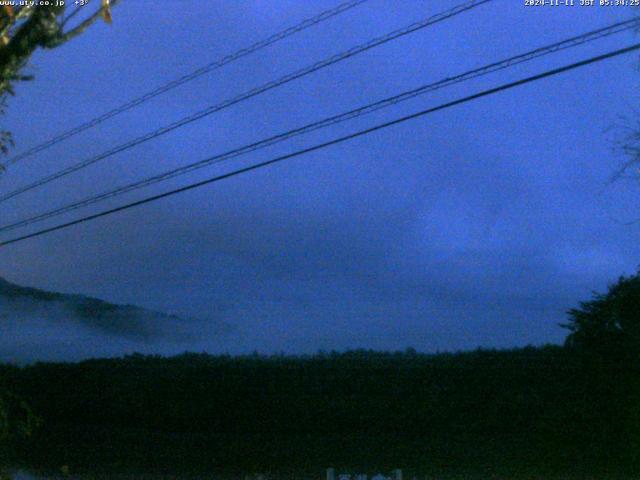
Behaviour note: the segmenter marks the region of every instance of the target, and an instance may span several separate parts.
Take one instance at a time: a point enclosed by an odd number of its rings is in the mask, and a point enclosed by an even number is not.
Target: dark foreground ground
[[[328,465],[345,472],[376,473],[403,467],[405,480],[415,475],[444,478],[640,478],[637,462],[640,444],[640,406],[638,370],[619,359],[590,355],[552,346],[542,348],[429,355],[359,351],[303,357],[225,357],[191,354],[168,358],[139,356],[68,364],[39,364],[24,368],[0,367],[0,388],[27,402],[42,422],[34,435],[4,448],[6,461],[50,474],[67,464],[71,472],[107,477],[132,473],[197,475],[212,471],[238,478],[248,473],[271,472],[283,478],[322,478]]]

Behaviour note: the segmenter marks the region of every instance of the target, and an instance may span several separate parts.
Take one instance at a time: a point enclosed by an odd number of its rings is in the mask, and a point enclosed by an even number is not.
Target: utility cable
[[[180,167],[80,200],[16,222],[0,226],[0,233],[29,225],[104,201],[108,199],[192,172],[202,168],[241,156],[284,141],[293,137],[305,134],[372,113],[421,95],[495,72],[563,50],[594,41],[610,35],[637,28],[640,23],[640,18],[635,18],[592,31],[478,68],[414,89],[384,99],[283,133]]]
[[[631,46],[554,69],[516,81],[505,84],[468,96],[408,115],[344,136],[278,157],[204,180],[163,193],[94,214],[5,241],[0,243],[1,247],[67,228],[139,206],[239,175],[313,152],[363,136],[396,125],[465,103],[566,72],[572,70],[635,51],[640,50],[640,43]]]
[[[189,116],[117,146],[107,151],[85,160],[5,194],[0,196],[0,203],[78,171],[105,159],[189,124],[246,100],[278,87],[371,49],[455,16],[494,0],[472,0],[452,8],[446,11],[392,32],[333,56],[256,88],[218,104],[209,107]]]
[[[11,158],[5,162],[4,167],[9,166],[55,145],[84,131],[94,127],[113,117],[130,110],[148,101],[195,79],[229,64],[323,22],[360,5],[369,0],[351,0],[303,21],[296,25],[274,34],[252,45],[225,56],[177,79],[170,81],[143,95],[133,99],[109,111],[43,142]],[[77,8],[65,21],[79,12],[82,8]]]

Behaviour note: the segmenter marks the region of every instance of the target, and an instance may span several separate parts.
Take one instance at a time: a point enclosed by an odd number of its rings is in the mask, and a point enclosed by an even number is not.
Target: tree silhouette
[[[580,308],[569,310],[569,324],[561,325],[571,331],[566,340],[566,346],[581,353],[585,374],[587,375],[585,400],[593,404],[601,420],[599,435],[603,442],[618,445],[609,453],[618,452],[638,470],[640,466],[640,381],[640,272],[630,277],[620,277],[616,284],[610,285],[606,294],[594,294],[592,300],[580,303]]]
[[[100,18],[104,19],[107,23],[111,23],[111,7],[119,0],[101,0],[100,7],[92,11],[90,15],[77,22],[73,21],[76,16],[87,10],[88,1],[84,1],[70,13],[67,12],[66,2],[53,0],[40,4],[26,2],[22,5],[13,7],[8,5],[0,5],[0,108],[5,107],[7,95],[14,95],[13,83],[17,81],[31,80],[32,76],[24,74],[23,71],[33,53],[39,48],[52,49],[60,46],[83,33]],[[13,144],[10,132],[0,130],[0,153],[5,154]]]
[[[610,285],[606,294],[594,293],[592,300],[580,303],[580,308],[569,310],[569,323],[561,325],[571,331],[566,340],[566,346],[579,348],[596,353],[611,354],[636,354],[640,352],[640,272],[635,275],[621,278],[614,284]]]
[[[51,1],[41,5],[26,4],[18,7],[4,5],[0,11],[0,42],[2,46],[0,50],[0,95],[11,91],[11,81],[28,78],[19,73],[35,50],[39,48],[52,49],[60,46],[81,34],[101,17],[110,24],[111,20],[110,7],[119,0],[102,0],[99,8],[94,11],[91,15],[72,27],[68,27],[73,17],[86,7],[78,6],[74,11],[67,15],[65,2]]]

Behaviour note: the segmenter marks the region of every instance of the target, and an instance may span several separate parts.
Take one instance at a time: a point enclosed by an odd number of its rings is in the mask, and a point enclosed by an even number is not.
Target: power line
[[[469,102],[523,85],[608,59],[635,51],[640,49],[640,42],[628,47],[554,69],[516,81],[512,82],[452,101],[412,114],[405,116],[341,137],[256,164],[172,190],[75,220],[2,242],[0,242],[1,247],[67,228],[162,199],[245,173],[278,163],[286,160],[316,151],[356,138],[442,110],[458,105]]]
[[[8,166],[49,148],[86,130],[94,127],[113,117],[130,110],[154,98],[195,79],[294,35],[365,3],[369,0],[351,0],[305,20],[300,23],[272,35],[252,45],[225,56],[177,79],[170,81],[143,95],[133,99],[109,111],[86,122],[66,131],[7,160],[4,166]],[[78,8],[67,18],[65,22],[82,9]]]
[[[180,120],[151,132],[83,161],[1,196],[0,203],[15,197],[21,194],[73,173],[114,155],[122,152],[201,119],[205,117],[280,86],[315,72],[319,70],[389,42],[450,18],[494,0],[471,0],[428,18],[392,32],[313,64],[302,69],[275,80],[218,104],[214,105]]]
[[[426,93],[447,87],[501,70],[563,50],[594,41],[618,33],[635,29],[640,23],[640,18],[635,18],[620,22],[542,47],[450,77],[384,99],[340,114],[332,116],[280,134],[174,169],[104,192],[4,226],[0,226],[0,233],[29,225],[79,209],[136,190],[215,164],[279,143],[293,137],[308,133],[380,110]]]

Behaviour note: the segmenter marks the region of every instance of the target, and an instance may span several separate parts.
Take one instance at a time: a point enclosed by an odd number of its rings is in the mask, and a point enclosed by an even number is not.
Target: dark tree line
[[[8,366],[0,367],[0,391],[11,391],[43,421],[35,436],[14,444],[24,460],[39,465],[73,465],[77,470],[101,465],[111,471],[118,468],[163,469],[297,467],[316,471],[326,465],[370,465],[382,468],[400,464],[421,469],[465,468],[494,470],[498,466],[510,470],[555,471],[637,469],[640,443],[640,368],[638,342],[640,282],[638,275],[621,279],[607,291],[569,312],[567,345],[426,355],[412,351],[385,353],[362,350],[306,356],[217,356],[189,353],[169,358],[136,354],[118,359],[100,359],[74,363],[42,363],[22,368]]]
[[[623,386],[633,372],[608,363],[598,378],[585,368],[582,356],[567,348],[551,347],[432,355],[359,351],[303,357],[233,357],[187,354],[170,358],[136,355],[119,359],[90,361],[73,364],[43,364],[5,371],[4,382],[30,404],[44,422],[37,435],[23,445],[23,454],[36,464],[115,467],[121,464],[139,464],[141,469],[214,467],[315,466],[356,463],[387,467],[399,462],[417,467],[457,465],[479,468],[491,466],[569,469],[578,465],[593,466],[631,465],[628,415],[632,406]]]

